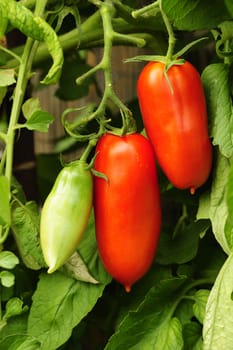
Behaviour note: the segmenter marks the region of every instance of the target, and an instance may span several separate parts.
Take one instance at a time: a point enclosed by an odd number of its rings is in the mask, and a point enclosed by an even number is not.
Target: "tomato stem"
[[[143,15],[153,11],[155,14],[157,9],[159,12],[159,3],[160,2],[156,1],[154,2],[153,3],[143,7],[143,8],[136,10],[132,11],[131,16],[132,14],[132,17],[136,19]]]
[[[21,109],[28,81],[30,77],[30,72],[33,60],[33,57],[35,52],[34,39],[28,38],[26,42],[24,51],[22,56],[21,63],[19,68],[18,77],[14,93],[14,96],[12,108],[7,134],[6,160],[5,174],[11,184],[13,161],[13,156],[15,133],[15,125],[17,124]],[[42,16],[47,0],[42,0],[44,1],[36,2],[35,15]],[[37,47],[37,42],[35,44]]]
[[[176,41],[173,29],[171,24],[168,18],[163,9],[162,4],[162,0],[157,0],[159,1],[160,11],[165,25],[168,33],[169,38],[168,39],[168,47],[166,56],[168,61],[168,64],[172,61],[174,48],[175,46]]]
[[[97,139],[91,139],[88,143],[88,144],[85,150],[80,158],[80,161],[86,162],[87,164],[87,160],[92,150],[95,146],[97,142]]]
[[[133,123],[131,112],[116,94],[113,87],[112,68],[111,62],[112,48],[114,41],[120,37],[122,41],[130,42],[139,46],[143,46],[146,42],[144,40],[118,33],[113,29],[112,20],[115,14],[115,9],[113,6],[112,1],[108,0],[103,1],[95,0],[89,0],[99,8],[99,12],[102,19],[104,38],[103,56],[99,63],[84,74],[76,79],[76,84],[81,84],[84,80],[100,71],[103,71],[104,79],[104,90],[102,98],[96,110],[90,115],[88,117],[85,122],[89,122],[92,120],[96,119],[103,131],[103,125],[113,132],[117,134],[126,134],[129,129],[131,133]],[[120,111],[122,118],[122,128],[115,128],[105,122],[106,120],[105,112],[107,104],[110,100]]]

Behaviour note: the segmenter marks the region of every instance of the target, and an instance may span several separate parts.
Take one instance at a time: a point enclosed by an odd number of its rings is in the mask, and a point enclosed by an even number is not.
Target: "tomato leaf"
[[[30,98],[23,104],[22,108],[23,114],[26,119],[26,123],[21,125],[21,126],[25,127],[30,130],[36,130],[42,132],[47,132],[48,130],[49,124],[50,124],[54,121],[54,117],[49,113],[48,112],[41,109],[40,102],[38,98]]]
[[[32,337],[26,336],[28,335],[18,334],[19,333],[12,335],[3,339],[4,340],[0,342],[0,350],[4,350],[9,349],[9,350],[13,349],[22,350],[36,350],[40,349],[40,343]]]
[[[92,216],[79,247],[80,254],[87,265],[89,272],[102,282],[98,284],[89,283],[78,281],[57,271],[50,275],[42,273],[36,290],[33,296],[33,301],[29,316],[28,325],[28,334],[34,337],[42,343],[40,350],[54,350],[68,340],[71,335],[72,330],[92,309],[103,292],[106,285],[111,280],[109,276],[105,271],[98,257],[96,246],[93,216]]]
[[[209,0],[198,0],[194,1],[186,0],[175,0],[171,2],[170,0],[163,0],[163,8],[168,17],[172,20],[174,25],[177,29],[184,30],[210,29],[214,28],[220,23],[229,18],[229,14],[224,3],[218,0],[214,0],[210,2]]]
[[[34,112],[41,109],[40,101],[39,98],[29,98],[29,99],[25,101],[22,107],[22,111],[25,118],[28,119],[31,117]]]
[[[27,306],[23,306],[23,301],[20,299],[16,297],[9,299],[7,303],[6,304],[6,309],[3,317],[4,319],[8,319],[13,316],[18,315],[19,315],[23,312],[27,310]]]
[[[19,260],[17,256],[13,253],[10,251],[1,251],[0,254],[0,267],[7,269],[13,269],[18,263],[19,265]]]
[[[203,350],[202,335],[202,329],[201,325],[195,322],[190,322],[185,325],[184,326],[183,332],[184,340],[184,350]]]
[[[12,228],[14,237],[22,259],[25,265],[31,269],[37,270],[45,265],[40,246],[39,239],[39,216],[37,207],[35,202],[27,202],[24,206],[21,202],[21,205],[14,204],[12,212]]]
[[[10,345],[14,343],[15,340],[16,342],[17,335],[21,335],[18,337],[22,339],[18,340],[18,344],[22,343],[26,339],[27,323],[27,319],[28,315],[26,311],[17,316],[7,319],[7,326],[2,329],[1,328],[0,337],[0,350],[2,350],[11,349]],[[7,344],[5,347],[3,345]],[[6,325],[6,321],[4,321],[5,323]]]
[[[229,77],[229,66],[221,63],[215,63],[217,64],[212,64],[206,67],[202,74],[202,79],[205,90],[207,102],[209,118],[210,122],[210,135],[213,139],[213,145],[218,145],[221,153],[226,157],[230,157],[233,153],[233,145],[232,132],[233,128],[231,91]]]
[[[156,260],[161,264],[170,264],[175,263],[182,264],[187,262],[193,259],[197,253],[200,236],[205,231],[209,228],[210,224],[209,220],[199,220],[186,226],[173,238],[172,235],[165,232],[162,233],[160,238],[158,250],[156,256]]]
[[[233,4],[231,0],[224,0],[226,6],[231,16],[232,18],[233,16]]]
[[[216,165],[215,170],[213,175],[213,179],[211,191],[209,199],[209,216],[212,225],[212,229],[216,239],[226,254],[229,254],[231,248],[230,244],[231,238],[226,236],[225,227],[228,216],[228,209],[226,199],[226,188],[229,174],[230,166],[229,160],[223,156],[219,153],[216,160]]]
[[[96,279],[91,276],[86,266],[81,257],[76,251],[67,261],[62,269],[69,276],[81,281],[97,284],[99,283]]]
[[[45,111],[40,110],[36,110],[27,121],[25,124],[25,127],[30,130],[35,130],[41,132],[47,132],[48,130],[49,124],[50,124],[54,121],[54,117],[49,113]]]
[[[30,335],[35,337],[42,343],[41,350],[56,349],[66,341],[70,337],[72,330],[87,314],[94,306],[97,300],[102,294],[105,284],[96,285],[77,281],[58,272],[56,272],[51,275],[41,274],[37,289],[33,296],[33,303],[29,315],[28,332]]]
[[[0,69],[0,87],[4,87],[9,86],[15,83],[16,82],[15,77],[15,73],[14,69]]]
[[[226,192],[226,202],[228,210],[228,216],[226,220],[225,228],[226,236],[228,243],[231,248],[233,248],[233,234],[232,230],[233,224],[233,164],[231,161],[229,175],[227,183]]]
[[[5,270],[0,272],[0,278],[2,286],[6,287],[8,288],[13,286],[14,285],[15,277],[11,272],[7,271],[6,272]]]
[[[207,304],[203,330],[204,349],[229,349],[232,347],[233,339],[233,331],[231,319],[233,311],[232,293],[233,277],[233,253],[231,253],[225,262],[220,271],[218,275],[214,285],[211,291]]]
[[[132,349],[145,349],[147,348],[165,350],[173,350],[183,349],[182,327],[180,322],[177,318],[173,316],[171,311],[177,300],[182,292],[180,288],[186,280],[185,278],[170,278],[172,279],[163,280],[154,287],[151,288],[142,302],[136,310],[129,312],[127,316],[123,319],[114,335],[110,338],[105,350]]]
[[[198,321],[202,324],[203,324],[203,322],[205,314],[206,305],[210,292],[209,290],[208,290],[201,289],[197,291],[194,296],[195,300],[195,302],[193,306],[194,314]]]

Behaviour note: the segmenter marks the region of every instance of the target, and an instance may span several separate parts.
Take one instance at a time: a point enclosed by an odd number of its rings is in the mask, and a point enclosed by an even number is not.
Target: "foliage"
[[[78,349],[139,350],[143,349],[168,350],[200,350],[231,349],[233,341],[232,322],[233,230],[233,162],[232,74],[233,40],[233,8],[231,0],[207,0],[165,0],[149,1],[91,0],[87,1],[61,0],[0,0],[0,102],[1,106],[0,129],[0,349],[19,350],[23,349],[60,350]],[[68,153],[72,148],[80,149],[85,146],[84,156],[92,165],[91,156],[97,140],[106,130],[123,134],[135,128],[135,118],[140,132],[143,126],[136,102],[131,100],[126,106],[115,92],[112,82],[112,48],[117,45],[136,46],[155,57],[168,57],[170,61],[181,55],[194,63],[200,71],[206,96],[209,121],[209,130],[214,152],[214,160],[210,179],[194,194],[173,188],[159,168],[159,178],[163,208],[163,221],[157,254],[149,271],[127,294],[122,287],[107,274],[100,261],[95,238],[95,223],[92,215],[76,254],[58,271],[47,275],[39,240],[40,209],[61,167],[57,160],[59,152]],[[57,82],[56,96],[65,100],[76,100],[88,95],[90,84],[94,84],[99,95],[99,103],[83,106],[62,111],[61,120],[67,135],[56,147],[53,155],[37,157],[39,198],[29,199],[14,173],[15,142],[25,129],[31,134],[35,131],[46,132],[55,119],[41,105],[39,100],[28,96],[30,81],[35,74],[39,76],[37,89]],[[91,66],[87,59],[89,50],[103,47],[103,55],[98,64]],[[8,48],[9,38],[20,32],[24,41]],[[97,72],[103,74],[104,90],[100,92]],[[133,65],[134,60],[129,58],[127,65]],[[148,60],[143,51],[140,59]],[[171,28],[176,32],[173,38]]]

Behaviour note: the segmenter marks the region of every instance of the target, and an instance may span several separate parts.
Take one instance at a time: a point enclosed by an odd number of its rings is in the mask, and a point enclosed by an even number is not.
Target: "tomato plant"
[[[220,1],[160,0],[153,1],[113,0],[74,1],[70,0],[0,0],[0,349],[81,350],[142,350],[232,349],[233,204],[232,77],[233,51],[233,8],[231,0]],[[95,181],[95,208],[91,207],[91,181]],[[59,259],[55,268],[46,254],[47,250]],[[46,155],[34,147],[34,139],[46,148]],[[50,243],[39,238],[46,235],[52,232]],[[61,129],[65,132],[58,138],[51,133]]]
[[[189,188],[192,193],[199,187],[205,183],[209,176],[212,164],[212,147],[208,133],[208,123],[207,110],[204,92],[199,74],[196,70],[187,60],[185,63],[179,63],[173,65],[166,71],[165,64],[161,62],[151,62],[145,66],[140,75],[138,81],[138,98],[146,131],[153,145],[157,159],[161,167],[173,185],[181,189],[185,189]]]
[[[137,133],[133,133],[125,136],[118,136],[110,134],[106,134],[99,139],[96,149],[96,156],[94,166],[95,170],[105,175],[107,179],[95,176],[94,181],[94,206],[96,226],[96,233],[98,246],[101,259],[107,271],[129,291],[134,283],[146,273],[153,261],[159,238],[161,219],[160,197],[154,155],[151,145],[145,137]]]

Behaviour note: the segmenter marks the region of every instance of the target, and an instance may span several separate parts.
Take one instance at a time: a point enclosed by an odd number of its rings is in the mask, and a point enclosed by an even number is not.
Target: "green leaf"
[[[0,204],[0,225],[5,226],[5,225],[9,225],[11,220],[10,215],[10,205],[9,201],[10,197],[10,190],[9,183],[8,179],[4,176],[0,176],[0,199],[1,197]]]
[[[156,256],[156,261],[162,264],[170,264],[175,263],[182,264],[187,262],[193,259],[196,254],[198,249],[198,245],[201,233],[205,232],[210,226],[209,220],[199,220],[186,226],[173,238],[172,235],[165,232],[162,233],[160,238],[158,250]]]
[[[222,59],[228,58],[228,63],[231,59],[233,55],[233,49],[232,40],[233,36],[232,32],[233,28],[233,24],[231,20],[227,20],[229,21],[224,21],[223,23],[219,24],[218,29],[212,31],[214,38],[216,42],[216,52],[218,56]]]
[[[54,121],[54,117],[49,113],[45,111],[41,110],[36,110],[27,121],[25,124],[25,127],[30,130],[35,130],[41,132],[47,132],[50,124]]]
[[[0,69],[0,87],[4,87],[9,86],[15,83],[16,82],[15,77],[15,73],[14,69]]]
[[[129,312],[120,324],[118,329],[109,340],[108,344],[106,345],[105,350],[120,350],[118,349],[137,350],[145,349],[176,350],[183,349],[182,327],[179,320],[173,316],[173,311],[175,308],[177,301],[182,294],[182,286],[186,279],[184,278],[170,278],[172,279],[163,280],[149,291],[142,302],[136,310]]]
[[[73,329],[92,309],[101,295],[105,286],[104,284],[100,284],[96,285],[77,281],[59,272],[56,272],[51,275],[41,274],[39,283],[33,297],[33,303],[30,311],[28,323],[28,334],[35,337],[42,343],[41,350],[54,350],[68,340],[71,335]]]
[[[201,289],[197,291],[194,296],[195,300],[193,307],[194,314],[198,321],[203,324],[203,320],[204,320],[206,306],[207,302],[210,292],[209,290]]]
[[[40,348],[40,343],[35,339],[26,335],[20,334],[16,334],[9,337],[3,339],[0,343],[0,350],[39,350]]]
[[[175,312],[174,316],[178,318],[183,326],[188,323],[192,319],[194,315],[193,310],[193,300],[184,298],[177,307],[175,311]]]
[[[28,325],[28,334],[35,337],[42,343],[41,350],[55,350],[66,341],[71,336],[72,330],[92,309],[101,296],[106,285],[111,279],[104,269],[98,257],[95,238],[94,223],[94,214],[92,216],[80,245],[80,254],[87,265],[88,269],[94,277],[102,283],[96,284],[78,281],[57,271],[50,275],[44,273],[40,275],[40,279],[36,290],[33,296],[33,301],[29,316]]]
[[[215,349],[231,349],[233,342],[233,331],[232,324],[233,304],[232,298],[233,284],[233,253],[231,253],[225,262],[220,271],[215,282],[210,294],[207,304],[203,330],[204,347],[203,348],[204,350]]]
[[[31,98],[30,98],[25,101],[22,107],[22,111],[25,118],[28,119],[30,118],[35,111],[41,110],[41,107],[39,98],[33,98],[35,97]]]
[[[23,189],[22,185],[18,182],[16,178],[13,175],[11,183],[12,192],[14,195],[20,202],[25,203],[26,203],[26,196]]]
[[[27,267],[31,269],[38,270],[45,265],[39,241],[39,223],[40,219],[38,210],[37,206],[35,202],[27,202],[25,205],[21,203],[15,202],[12,211],[12,228],[14,237],[22,259],[24,263]]]
[[[184,349],[182,350],[203,350],[202,333],[202,329],[201,325],[195,322],[190,322],[185,325],[183,330],[184,342]]]
[[[22,344],[21,343],[19,347],[17,347],[17,350],[37,350],[41,349],[40,343],[36,340],[32,338],[28,337],[27,338]]]
[[[40,102],[38,98],[30,98],[23,104],[22,109],[24,117],[27,119],[26,123],[21,125],[21,127],[23,126],[30,130],[36,130],[42,132],[47,132],[48,130],[49,125],[54,121],[54,117],[49,113],[48,112],[41,109],[41,107]]]
[[[20,299],[16,297],[9,299],[6,305],[6,309],[3,317],[4,319],[5,320],[6,320],[13,316],[19,315],[25,311],[27,310],[27,306],[23,307],[23,301]]]
[[[202,79],[205,90],[207,102],[209,119],[210,119],[210,135],[213,139],[213,145],[218,145],[221,153],[226,157],[230,157],[233,153],[233,141],[232,132],[233,128],[232,111],[232,106],[231,91],[229,77],[229,66],[221,63],[215,63],[217,64],[212,64],[206,67],[202,74]]]
[[[231,248],[229,244],[231,240],[226,236],[225,231],[225,225],[227,220],[228,214],[228,209],[226,199],[226,189],[230,168],[230,163],[228,159],[223,156],[219,153],[216,160],[216,167],[214,172],[212,185],[210,197],[209,210],[209,215],[212,225],[212,229],[216,239],[219,243],[224,251],[229,254]]]
[[[210,1],[208,0],[197,0],[193,1],[187,0],[163,0],[163,8],[165,12],[176,28],[180,30],[188,30],[188,31],[200,29],[211,29],[215,27],[220,23],[229,18],[229,14],[225,6],[223,1],[215,0]]]
[[[12,342],[14,341],[14,337],[16,337],[16,334],[21,335],[25,335],[27,330],[27,322],[28,316],[27,312],[24,312],[17,316],[9,318],[7,321],[7,326],[2,329],[0,333],[0,350],[3,350],[10,349],[10,347],[4,347],[3,345],[4,341],[2,340],[7,340],[11,339],[11,343]],[[24,337],[23,342],[25,339]]]
[[[17,256],[15,254],[10,251],[3,251],[1,252],[0,253],[0,267],[7,269],[13,269],[18,263],[19,265],[19,260]]]
[[[14,285],[15,279],[15,277],[11,272],[7,271],[1,271],[0,274],[1,283],[3,286],[8,288]]]
[[[233,248],[233,163],[231,162],[229,174],[226,191],[226,202],[228,210],[228,216],[226,220],[225,230],[228,243],[231,248]]]
[[[86,265],[80,255],[76,252],[68,259],[68,260],[60,270],[61,270],[62,273],[63,271],[68,275],[80,281],[82,281],[97,284],[99,283],[96,279],[91,276],[88,270]]]
[[[208,279],[214,283],[219,272],[227,257],[227,256],[221,248],[215,238],[215,237],[210,229],[207,233],[200,241],[198,253],[195,259],[195,270],[200,278]]]
[[[232,0],[224,0],[226,6],[231,16],[232,18],[233,16],[233,4]]]

